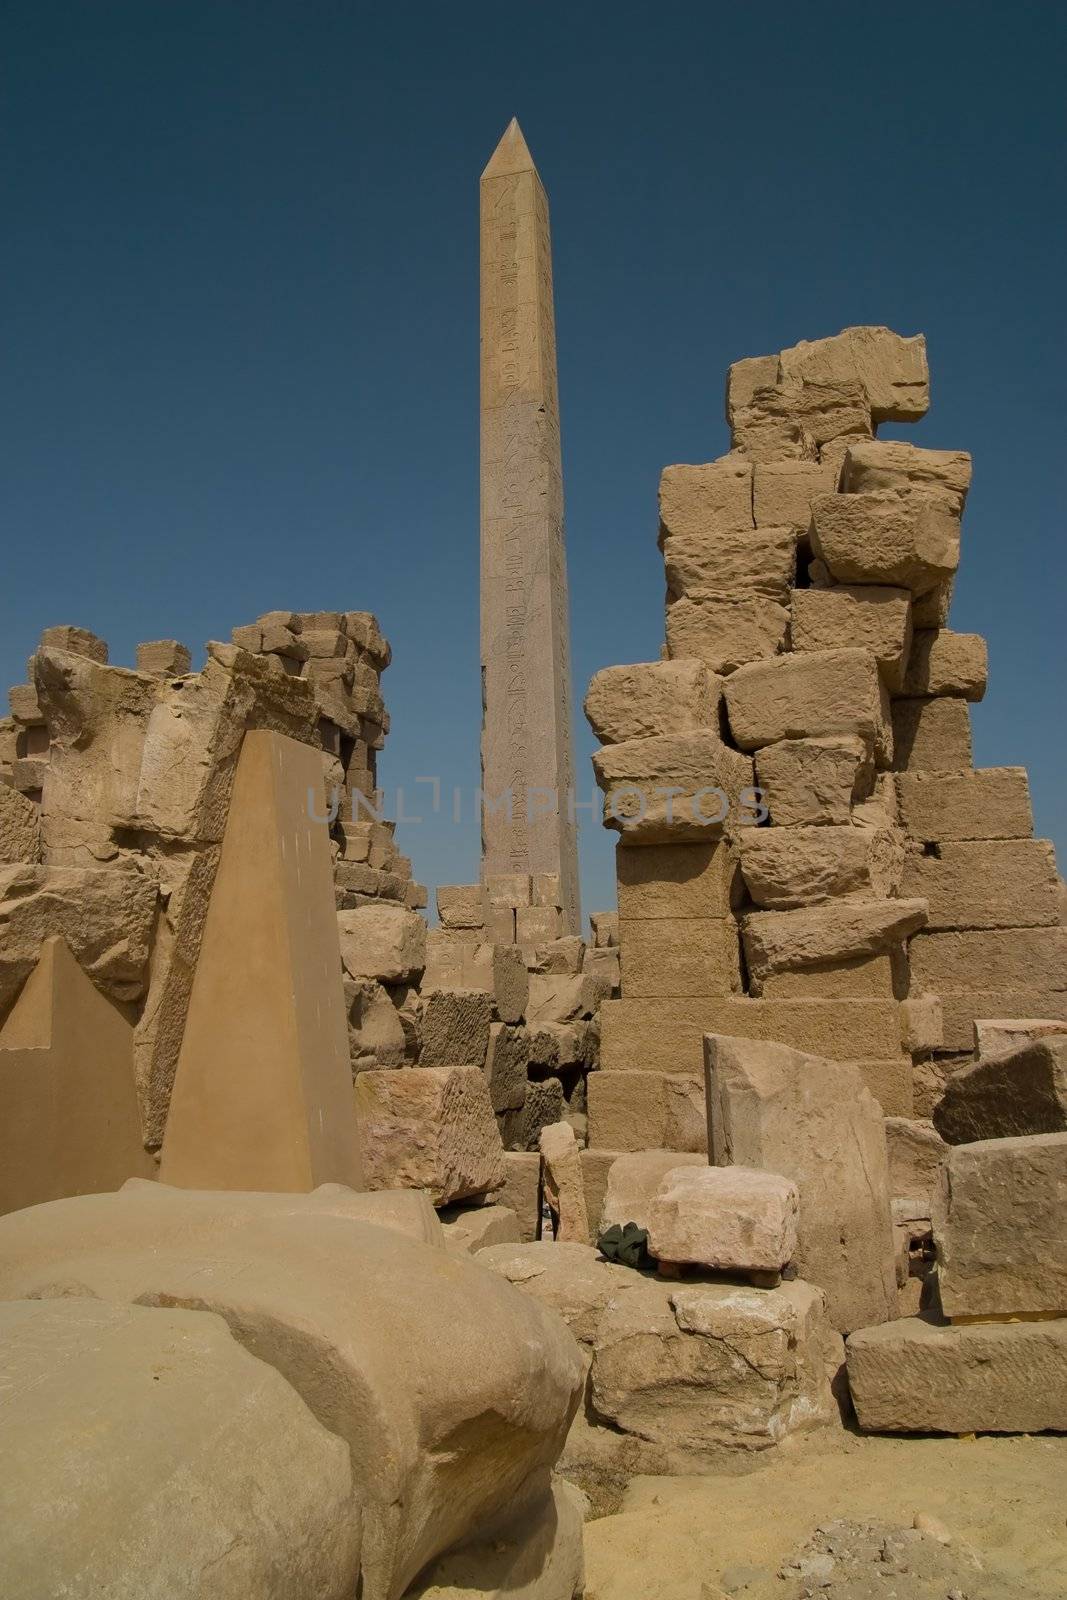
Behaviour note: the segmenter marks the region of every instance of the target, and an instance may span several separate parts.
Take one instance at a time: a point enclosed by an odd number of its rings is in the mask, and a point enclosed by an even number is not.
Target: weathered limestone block
[[[887,689],[899,693],[903,688],[912,645],[911,596],[907,589],[889,586],[843,584],[830,588],[795,589],[792,598],[791,648],[797,652],[815,652],[844,647],[866,649],[874,656]],[[924,688],[913,693],[942,692]]]
[[[513,873],[495,872],[487,875],[485,879],[485,895],[488,906],[492,909],[518,908],[531,906],[531,877],[529,873]]]
[[[860,1425],[867,1432],[1022,1433],[1067,1429],[1067,1320],[940,1327],[915,1316],[854,1332],[846,1344],[849,1385]]]
[[[727,918],[742,897],[736,853],[727,841],[719,839],[698,843],[633,848],[621,842],[616,848],[616,872],[619,910],[615,917],[615,943],[622,918],[631,923],[641,919],[687,918]]]
[[[45,726],[46,719],[38,698],[36,687],[33,683],[13,685],[8,691],[8,699],[13,721],[24,728]]]
[[[436,990],[422,996],[418,1016],[419,1062],[421,1067],[482,1066],[486,1059],[490,1033],[491,1005],[487,994],[468,991]]]
[[[944,841],[937,846],[938,855],[909,854],[904,865],[903,893],[923,897],[929,902],[929,929],[970,929],[1053,926],[1059,923],[1056,864],[1053,846],[1047,840],[1005,839],[986,841]]]
[[[191,666],[191,654],[185,645],[175,639],[149,641],[140,643],[136,646],[136,667],[138,672],[160,677],[180,677],[189,673]]]
[[[751,813],[752,761],[724,744],[717,732],[710,731],[640,739],[602,748],[593,755],[595,779],[605,794],[604,823],[620,832],[627,843],[709,842],[721,836],[724,821],[729,818],[733,824],[743,817],[746,799]]]
[[[671,599],[666,612],[666,642],[670,658],[697,658],[714,674],[727,674],[744,664],[774,656],[787,647],[790,611],[780,601],[755,593],[698,594]]]
[[[922,841],[1001,839],[1025,839],[1031,836],[1033,823],[1026,768],[1017,767],[968,770],[954,773],[898,772],[894,780],[901,822],[909,834]]]
[[[1067,1314],[1067,1229],[1064,1225],[1064,1196],[1067,1192],[1067,1131],[1020,1137],[1000,1137],[949,1147],[934,1204],[933,1219],[938,1255],[938,1277],[943,1310],[949,1318]]]
[[[943,1011],[940,998],[936,993],[910,995],[901,1002],[901,1023],[904,1048],[916,1057],[943,1048]]]
[[[676,532],[661,524],[659,543],[664,557],[668,598],[705,598],[715,595],[761,595],[787,606],[795,574],[796,531],[791,525],[767,526],[734,530],[715,526]]]
[[[961,511],[971,482],[972,468],[971,456],[967,452],[933,450],[894,440],[872,439],[852,441],[846,454],[841,477],[841,491],[851,494],[888,490],[934,490],[949,496]]]
[[[521,950],[516,946],[492,946],[491,958],[493,999],[497,1014],[505,1023],[518,1024],[525,1015],[529,999],[529,975]]]
[[[503,1185],[495,1194],[499,1208],[506,1208],[517,1217],[519,1240],[525,1244],[539,1239],[541,1228],[541,1162],[539,1152],[505,1150],[503,1154],[505,1177]]]
[[[361,1520],[347,1444],[324,1427],[279,1371],[240,1347],[221,1317],[194,1310],[112,1304],[82,1297],[0,1304],[0,1327],[10,1376],[5,1385],[5,1444],[20,1470],[6,1473],[0,1496],[0,1557],[7,1595],[150,1595],[162,1589],[175,1600],[262,1600],[282,1592],[348,1600],[359,1579]]]
[[[436,902],[439,920],[443,928],[456,929],[480,929],[484,927],[485,911],[481,884],[466,885],[441,885],[436,892]]]
[[[714,1164],[758,1167],[793,1179],[800,1193],[800,1213],[796,1263],[799,1274],[826,1291],[831,1324],[842,1332],[892,1318],[896,1311],[896,1287],[885,1134],[881,1109],[863,1085],[858,1070],[846,1063],[822,1060],[778,1045],[712,1035],[705,1040],[710,1148]]]
[[[127,866],[109,868],[53,867],[19,863],[0,867],[0,1008],[8,1006],[37,962],[42,943],[53,935],[63,938],[84,970],[103,991],[120,1001],[134,1000],[143,993],[157,900],[157,886],[152,879]]]
[[[651,1147],[678,1151],[699,1152],[707,1150],[703,1087],[698,1077],[679,1070],[670,1072],[634,1070],[625,1072],[598,1072],[591,1075],[587,1084],[589,1146],[620,1151],[640,1151]]]
[[[813,502],[811,534],[813,552],[838,582],[853,584],[897,585],[921,596],[954,574],[960,560],[960,514],[943,495],[917,489],[904,496],[891,491],[827,496]]]
[[[803,341],[779,353],[779,376],[782,383],[810,385],[858,382],[865,391],[874,421],[913,421],[924,416],[929,406],[929,376],[924,335],[904,337],[882,326],[853,326],[834,336],[814,341]]]
[[[605,1192],[599,1218],[599,1232],[616,1224],[621,1225],[632,1222],[643,1228],[648,1229],[652,1202],[667,1175],[690,1167],[702,1172],[709,1170],[706,1153],[692,1152],[684,1154],[674,1150],[646,1149],[616,1156],[608,1168]]]
[[[407,1052],[406,1036],[401,1018],[388,993],[374,980],[358,981],[345,978],[345,995],[348,1012],[348,1037],[353,1072],[371,1069],[398,1068],[403,1065]]]
[[[492,1537],[450,1552],[433,1563],[406,1594],[405,1600],[572,1600],[583,1593],[584,1577],[583,1520],[587,1503],[584,1493],[563,1478],[557,1478],[539,1502],[527,1508],[508,1525],[494,1529]]]
[[[753,467],[753,508],[757,528],[788,526],[797,531],[806,531],[810,521],[812,500],[836,490],[838,471],[835,465],[804,461],[791,460],[778,462],[760,462]]]
[[[950,1076],[941,1099],[934,1111],[934,1122],[942,1138],[952,1145],[1036,1135],[1067,1133],[1067,1034],[1025,1041],[1013,1049],[978,1060]]]
[[[1058,991],[1067,989],[1067,930],[1058,928],[1025,928],[922,933],[912,942],[909,952],[913,982],[919,987],[946,995],[956,991]],[[1002,1006],[976,1012],[980,1016],[1009,1015],[1018,1008]],[[1057,1016],[1033,1005],[1016,1014]],[[969,1033],[964,1048],[968,1048],[972,1039]]]
[[[493,972],[492,947],[486,944],[484,931],[479,929],[457,929],[436,927],[425,930],[425,964],[418,982],[423,993],[435,989],[470,989],[490,994],[493,987]],[[417,940],[417,930],[413,930]]]
[[[892,702],[893,768],[897,772],[942,771],[958,774],[972,765],[972,748],[969,706],[963,699],[954,696],[928,699],[914,698],[897,699]]]
[[[1052,989],[1024,988],[1016,983],[1010,990],[995,990],[963,988],[953,989],[942,986],[939,990],[942,1002],[944,1034],[942,1048],[970,1058],[972,1051],[975,1028],[980,1019],[993,1018],[1012,1012],[1022,1016],[1038,1013],[1042,1018],[1067,1020],[1067,988]],[[1019,937],[1023,937],[1032,930],[1019,930]]]
[[[738,837],[742,873],[751,898],[759,907],[769,910],[793,909],[843,895],[885,897],[898,891],[904,866],[904,852],[900,834],[894,829],[865,828],[846,825],[814,827],[749,829]]]
[[[529,1033],[524,1027],[515,1027],[494,1021],[489,1028],[489,1038],[485,1061],[485,1073],[493,1112],[498,1113],[521,1108],[525,1101],[527,1089],[526,1071],[530,1048]]]
[[[621,980],[623,993],[629,998],[645,997],[726,995],[742,991],[737,924],[732,917],[714,919],[697,917],[629,920],[620,918]]]
[[[900,967],[899,952],[893,951],[800,969],[786,969],[749,984],[752,993],[768,999],[891,999],[902,985],[895,978],[894,966]]]
[[[390,983],[410,981],[421,973],[426,960],[426,924],[418,914],[400,905],[383,903],[366,905],[337,913],[341,955],[345,969],[353,978],[373,978]]]
[[[956,633],[946,628],[919,630],[915,633],[902,690],[907,696],[958,696],[970,701],[981,701],[985,694],[988,672],[988,655],[986,641],[980,635]]]
[[[853,800],[868,790],[873,773],[869,748],[861,738],[788,739],[759,749],[755,759],[756,781],[770,813],[771,825],[793,827],[804,825],[849,824]]]
[[[620,953],[618,948],[585,949],[583,956],[582,972],[586,974],[602,979],[612,992],[619,989],[621,977]]]
[[[727,373],[725,404],[725,414],[727,422],[733,422],[739,412],[750,405],[757,390],[773,388],[777,381],[779,356],[775,354],[746,358],[736,361],[729,366]]]
[[[527,1016],[530,1026],[589,1018],[595,1014],[600,1002],[608,993],[601,980],[585,974],[575,976],[534,974],[530,977]]]
[[[792,1432],[827,1425],[835,1415],[823,1358],[826,1297],[810,1284],[796,1280],[770,1292],[721,1284],[672,1285],[647,1279],[615,1294],[601,1316],[593,1352],[591,1397],[594,1410],[620,1429],[678,1451],[699,1463],[721,1448],[765,1449]]]
[[[561,1122],[565,1109],[565,1103],[562,1085],[558,1078],[550,1077],[546,1079],[528,1082],[526,1096],[521,1110],[517,1115],[519,1148],[528,1151],[538,1151],[542,1128]]]
[[[919,899],[838,900],[793,911],[751,913],[743,918],[741,926],[747,969],[751,977],[759,980],[776,971],[812,966],[887,951],[921,928],[926,922],[926,901]]]
[[[37,962],[0,1032],[0,1214],[68,1196],[114,1189],[131,1177],[152,1177],[155,1167],[143,1147],[132,1063],[131,1024],[102,996],[82,971],[62,937],[45,939]]]
[[[108,648],[106,642],[87,629],[63,625],[45,628],[41,634],[39,648],[59,651],[79,655],[99,664],[106,664],[108,660]]]
[[[476,1204],[448,1207],[442,1211],[439,1219],[446,1246],[452,1252],[469,1255],[493,1245],[519,1242],[520,1230],[518,1218],[515,1212],[504,1204]]]
[[[701,660],[673,660],[604,668],[592,678],[584,702],[584,712],[597,738],[606,745],[636,738],[689,732],[695,729],[716,728],[722,685]]]
[[[919,1209],[916,1213],[928,1217],[932,1215],[933,1197],[940,1183],[940,1175],[948,1147],[932,1122],[926,1119],[886,1116],[885,1123],[891,1197],[895,1200],[906,1199],[917,1201]]]
[[[899,1053],[879,1059],[855,1059],[854,1064],[865,1087],[877,1103],[884,1116],[913,1117],[916,1111],[913,1062],[908,1054]]]
[[[363,1143],[365,1180],[370,1188],[425,1188],[437,1207],[500,1188],[504,1178],[501,1143],[482,1070],[471,1066],[361,1072],[355,1082],[355,1106]]]
[[[0,863],[11,864],[20,862],[37,863],[41,858],[40,831],[40,808],[7,784],[0,783]]]
[[[583,971],[585,948],[583,940],[574,934],[544,943],[516,953],[528,975],[534,973],[545,975],[576,975]]]
[[[614,1296],[631,1288],[635,1280],[632,1269],[603,1260],[592,1245],[573,1242],[544,1240],[516,1246],[501,1245],[479,1252],[478,1265],[507,1280],[522,1292],[562,1318],[579,1344],[590,1350],[595,1341],[601,1316]]]
[[[74,1294],[149,1305],[188,1304],[219,1313],[261,1361],[279,1370],[324,1425],[347,1445],[355,1481],[353,1500],[363,1508],[362,1593],[366,1600],[397,1600],[429,1560],[540,1498],[563,1443],[584,1379],[581,1355],[559,1324],[468,1260],[363,1218],[366,1197],[331,1186],[308,1197],[181,1192],[142,1183],[115,1194],[64,1201],[0,1219],[0,1297]]]
[[[540,1129],[539,1146],[542,1163],[542,1182],[544,1198],[557,1218],[556,1241],[590,1244],[590,1224],[587,1210],[582,1169],[573,1129],[568,1122],[559,1122]]]
[[[328,837],[324,828],[308,816],[307,795],[319,768],[315,750],[269,731],[253,730],[244,736],[219,864],[208,907],[167,1119],[160,1172],[165,1182],[193,1188],[299,1190],[327,1181],[360,1183],[359,1147],[352,1115],[351,1070]]]
[[[731,444],[756,462],[789,458],[818,459],[818,448],[837,438],[872,435],[872,420],[867,393],[855,376],[828,381],[808,381],[792,377],[785,379],[780,372],[773,387],[755,389],[747,406],[735,411],[731,419]]]
[[[702,1036],[710,1031],[758,1040],[778,1040],[805,1051],[839,1061],[884,1060],[899,1056],[901,1046],[899,1005],[891,999],[759,999],[732,997],[728,998],[647,1000],[606,1000],[601,1007],[601,1081],[622,1072],[698,1073],[703,1067]]]
[[[650,1203],[648,1228],[650,1253],[660,1261],[695,1264],[726,1271],[757,1271],[777,1273],[792,1260],[797,1248],[798,1188],[793,1181],[765,1170],[731,1167],[679,1167],[666,1173]]]
[[[842,649],[794,654],[740,668],[723,685],[733,738],[743,749],[752,750],[783,740],[816,738],[836,735],[857,737],[875,748],[876,759],[887,765],[892,753],[888,700],[872,655],[863,649]]]
[[[749,462],[731,454],[706,464],[667,466],[661,474],[659,492],[661,536],[690,537],[696,541],[711,539],[718,530],[751,530],[754,526],[752,504],[752,468]]]

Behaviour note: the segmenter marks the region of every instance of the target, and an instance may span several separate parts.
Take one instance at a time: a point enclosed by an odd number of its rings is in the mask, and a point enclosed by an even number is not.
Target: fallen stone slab
[[[988,1058],[983,1057],[952,1075],[934,1112],[934,1122],[942,1138],[952,1145],[1022,1136],[1067,1132],[1067,1034],[1062,1033],[1028,1042]]]
[[[839,900],[795,910],[754,912],[742,919],[742,938],[749,977],[760,980],[778,971],[824,964],[879,953],[894,948],[925,925],[927,918],[927,901],[919,898],[867,900]]]
[[[473,1066],[363,1071],[355,1079],[355,1112],[365,1150],[364,1179],[371,1189],[425,1188],[437,1207],[490,1192],[503,1184],[502,1147],[483,1070]]]
[[[869,1433],[1031,1433],[1067,1430],[1067,1319],[1029,1323],[992,1323],[942,1327],[915,1316],[856,1331],[846,1341],[848,1381],[860,1428]]]
[[[796,1183],[775,1173],[738,1166],[701,1168],[689,1166],[668,1170],[651,1200],[648,1225],[649,1253],[661,1262],[699,1265],[723,1271],[779,1273],[796,1254],[799,1195]]]
[[[683,1153],[671,1150],[647,1149],[616,1155],[608,1170],[603,1204],[599,1214],[599,1233],[611,1226],[632,1222],[642,1229],[648,1230],[652,1201],[665,1177],[684,1168],[707,1170],[707,1154],[699,1152]]]

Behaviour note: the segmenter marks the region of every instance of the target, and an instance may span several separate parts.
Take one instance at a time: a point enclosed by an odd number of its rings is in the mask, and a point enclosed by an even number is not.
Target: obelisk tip
[[[509,175],[524,171],[536,171],[536,167],[517,119],[513,117],[504,132],[489,162],[482,173],[482,180]]]

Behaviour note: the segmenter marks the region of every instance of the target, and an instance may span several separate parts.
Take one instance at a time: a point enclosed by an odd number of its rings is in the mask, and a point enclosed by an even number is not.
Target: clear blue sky
[[[977,763],[1030,765],[1038,831],[1067,848],[1064,741],[1064,308],[1065,26],[1062,6],[716,4],[362,5],[316,0],[11,1],[3,16],[3,503],[6,534],[1,679],[17,682],[43,625],[76,621],[106,636],[116,662],[131,664],[138,639],[177,635],[196,650],[267,608],[369,608],[378,613],[396,654],[383,685],[395,725],[381,770],[389,786],[433,773],[470,794],[478,779],[477,177],[511,115],[518,115],[549,191],[553,224],[576,697],[601,665],[656,657],[662,637],[662,569],[655,545],[657,476],[665,462],[708,460],[728,448],[721,396],[728,362],[865,321],[928,335],[934,398],[928,419],[898,435],[976,456],[953,626],[990,637],[991,692],[974,716]],[[442,818],[400,830],[421,879],[432,884],[476,877],[478,837],[469,799],[460,828]],[[581,836],[586,910],[613,903],[610,836],[586,820]],[[587,773],[592,740],[577,710],[578,771]]]

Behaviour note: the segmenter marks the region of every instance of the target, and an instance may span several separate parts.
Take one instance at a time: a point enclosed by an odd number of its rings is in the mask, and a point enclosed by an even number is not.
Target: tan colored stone
[[[834,336],[813,341],[803,341],[779,353],[779,382],[809,385],[858,382],[865,391],[874,421],[914,421],[925,415],[929,405],[929,376],[924,335],[905,337],[881,326],[853,326]]]
[[[603,1072],[591,1074],[587,1085],[589,1146],[621,1151],[638,1151],[652,1148],[699,1152],[706,1149],[706,1128],[704,1124],[703,1090],[699,1078],[679,1069],[672,1072],[649,1071]]]
[[[813,966],[886,951],[920,929],[926,922],[926,902],[920,899],[839,900],[788,912],[753,912],[743,918],[741,927],[747,972],[758,980],[778,970]]]
[[[667,466],[661,474],[659,492],[661,536],[688,537],[695,541],[712,539],[719,530],[750,530],[754,527],[752,504],[752,468],[750,462],[731,454],[706,464]]]
[[[941,1049],[943,1042],[943,1012],[940,997],[932,993],[910,995],[901,1002],[901,1023],[904,1048],[912,1054],[917,1056]]]
[[[753,805],[751,760],[725,745],[716,731],[633,740],[600,749],[593,756],[594,774],[605,795],[604,824],[619,831],[627,843],[708,843],[721,836],[725,818],[735,822]]]
[[[503,1185],[495,1194],[500,1207],[509,1209],[517,1218],[519,1240],[524,1244],[540,1238],[541,1224],[541,1162],[539,1152],[504,1150],[503,1158],[505,1176]]]
[[[1043,1018],[1067,1020],[1067,988],[1051,989],[1024,988],[1017,984],[1010,989],[997,990],[939,987],[942,1003],[944,1023],[943,1049],[971,1056],[974,1032],[978,1019],[993,1018],[1012,1012],[1024,1016],[1038,1012]],[[971,981],[984,982],[979,976]],[[1045,972],[1046,982],[1051,974]]]
[[[13,720],[24,727],[45,726],[46,719],[37,696],[36,686],[31,683],[12,686],[8,691],[8,698]]]
[[[583,1516],[588,1504],[584,1493],[563,1478],[556,1478],[542,1500],[525,1509],[505,1526],[493,1528],[492,1536],[480,1542],[473,1542],[436,1560],[407,1592],[404,1600],[572,1600],[584,1590]]]
[[[893,954],[881,953],[803,969],[782,970],[750,984],[753,993],[768,999],[892,999],[896,991]]]
[[[914,1071],[912,1060],[907,1054],[899,1053],[879,1059],[856,1059],[853,1063],[864,1086],[878,1104],[884,1116],[911,1117],[915,1114]]]
[[[938,855],[909,854],[905,866],[903,892],[929,900],[929,929],[950,929],[1052,926],[1059,923],[1054,846],[1045,840],[1006,839],[987,841],[946,841],[937,846]]]
[[[177,677],[189,674],[191,667],[191,656],[187,646],[173,639],[144,642],[136,646],[136,667],[138,672],[163,677]]]
[[[791,909],[846,895],[886,896],[899,890],[904,861],[903,847],[895,830],[862,828],[845,825],[819,827],[765,828],[747,830],[738,837],[742,873],[751,898],[759,907],[771,910]]]
[[[605,1198],[612,1168],[620,1153],[611,1150],[583,1148],[579,1151],[591,1231],[594,1240],[606,1225],[602,1220]]]
[[[570,976],[533,974],[530,979],[527,1017],[531,1026],[555,1022],[564,1022],[594,1015],[601,998],[606,997],[601,981],[586,975]]]
[[[584,701],[584,712],[597,738],[606,745],[636,738],[679,733],[716,726],[722,686],[701,660],[673,660],[604,668],[593,676]]]
[[[0,783],[0,863],[38,862],[41,856],[40,835],[40,808],[12,787]]]
[[[356,1080],[356,1109],[362,1133],[366,1182],[372,1188],[426,1188],[437,1207],[500,1188],[504,1179],[501,1144],[483,1075],[477,1067],[459,1066],[360,1073]]]
[[[618,912],[597,912],[589,914],[594,947],[598,949],[618,946]]]
[[[946,498],[933,491],[915,490],[904,496],[891,491],[826,496],[813,502],[811,536],[814,553],[838,582],[852,584],[898,585],[917,595],[925,594],[954,573],[959,563],[960,541],[959,513]]]
[[[694,1264],[724,1271],[757,1271],[777,1273],[793,1259],[797,1246],[798,1189],[792,1181],[767,1171],[737,1167],[691,1167],[674,1168],[664,1175],[649,1207],[649,1252],[660,1261]]]
[[[621,987],[627,997],[703,996],[741,992],[741,981],[737,925],[732,918],[675,918],[630,920],[620,919]]]
[[[612,991],[619,990],[621,979],[620,953],[618,948],[597,948],[584,950],[582,969],[583,973],[602,979]]]
[[[888,701],[872,655],[862,648],[791,654],[740,668],[725,681],[724,690],[733,739],[744,749],[753,750],[778,741],[832,736],[859,737],[867,746],[873,745],[881,764],[888,764],[893,750],[888,718]]]
[[[795,575],[796,532],[792,526],[766,526],[736,530],[714,525],[677,531],[661,522],[659,542],[664,558],[668,598],[706,598],[716,595],[761,595],[786,606]]]
[[[1024,1433],[1067,1428],[1067,1321],[940,1327],[915,1316],[854,1332],[847,1342],[849,1384],[861,1429],[870,1432],[907,1433]]]
[[[933,450],[894,440],[855,440],[849,447],[842,470],[841,488],[844,493],[864,493],[881,490],[931,489],[951,496],[961,511],[971,482],[972,462],[968,452]]]
[[[590,1243],[590,1223],[585,1199],[583,1174],[574,1132],[568,1123],[561,1122],[541,1128],[539,1138],[543,1174],[542,1181],[544,1197],[557,1220],[555,1235],[557,1242]]]
[[[8,1596],[151,1595],[165,1589],[171,1600],[241,1600],[283,1592],[346,1600],[359,1582],[361,1517],[347,1444],[326,1429],[280,1373],[242,1348],[221,1318],[196,1310],[112,1304],[80,1297],[0,1304],[5,1361],[5,1439],[20,1469],[5,1475],[0,1559]]]
[[[602,1314],[594,1346],[591,1393],[593,1408],[618,1428],[678,1452],[695,1464],[709,1461],[718,1448],[757,1449],[770,1447],[790,1433],[829,1424],[834,1412],[823,1359],[824,1296],[809,1284],[797,1280],[770,1291],[709,1283],[687,1286],[640,1279],[614,1296]]]
[[[894,780],[901,821],[909,834],[921,841],[1000,839],[1028,839],[1032,833],[1032,816],[1026,768],[1015,767],[968,770],[956,773],[908,772],[896,773]]]
[[[914,1199],[922,1216],[931,1216],[934,1195],[940,1183],[941,1171],[948,1147],[932,1122],[926,1119],[887,1116],[885,1124],[891,1196],[895,1199]]]
[[[945,996],[956,991],[1056,991],[1067,989],[1067,930],[1056,928],[1021,928],[950,932],[930,931],[915,937],[909,949],[913,982]],[[1009,1015],[1017,1008],[1002,1006],[976,1014],[986,1016]],[[1057,1014],[1030,1006],[1018,1015],[1043,1014],[1053,1017]],[[969,1048],[972,1038],[969,1031],[963,1048]]]
[[[1067,1034],[1067,1024],[1058,1020],[1033,1018],[976,1020],[974,1026],[974,1052],[976,1059],[987,1060],[1041,1040]]]
[[[509,946],[493,946],[492,951],[492,972],[494,1004],[497,1014],[505,1023],[518,1024],[525,1014],[529,997],[529,979],[525,963],[518,948]]]
[[[774,656],[788,646],[789,612],[781,602],[763,595],[745,592],[726,594],[685,594],[668,602],[666,616],[666,642],[670,658],[697,658],[714,674],[730,673],[743,664]]]
[[[616,943],[622,919],[632,922],[643,919],[684,918],[723,918],[729,916],[742,897],[735,850],[725,840],[711,840],[701,843],[632,847],[620,842],[616,849],[616,870],[619,909],[615,921]]]
[[[526,1071],[530,1053],[530,1043],[528,1030],[493,1021],[489,1028],[489,1038],[485,1061],[485,1071],[492,1109],[497,1113],[520,1109],[524,1103],[527,1089]]]
[[[857,1069],[845,1063],[824,1060],[777,1045],[712,1035],[705,1040],[710,1147],[714,1164],[756,1167],[793,1179],[800,1193],[800,1213],[796,1263],[799,1274],[826,1291],[830,1320],[841,1333],[891,1318],[896,1312],[896,1286],[889,1200],[889,1178],[882,1110],[863,1086]]]
[[[476,992],[437,990],[423,995],[418,1013],[419,1063],[421,1067],[483,1066],[489,1045],[491,1006],[488,995]]]
[[[780,370],[774,386],[755,390],[747,407],[735,411],[731,421],[731,444],[756,461],[779,460],[787,458],[817,459],[819,446],[841,436],[872,436],[872,421],[868,395],[854,373],[827,381],[806,380],[792,373],[788,378]]]
[[[757,528],[788,526],[799,532],[806,531],[810,521],[812,501],[819,496],[835,492],[837,485],[838,469],[831,463],[790,460],[777,462],[760,462],[753,467],[753,507]]]
[[[519,945],[528,946],[556,940],[564,933],[564,920],[558,908],[547,906],[516,907],[515,916],[515,940]]]
[[[574,1242],[544,1240],[518,1246],[499,1245],[479,1253],[478,1264],[511,1283],[515,1288],[561,1317],[576,1340],[588,1349],[594,1344],[602,1314],[614,1296],[632,1286],[635,1277],[631,1269],[603,1260],[591,1245]]]
[[[907,589],[888,586],[842,584],[831,588],[795,589],[792,598],[791,648],[798,652],[824,651],[842,647],[867,649],[874,655],[886,688],[899,693],[903,687],[912,644],[911,595]]]
[[[981,701],[985,693],[988,672],[987,643],[980,635],[955,633],[946,628],[920,630],[915,633],[903,686],[905,694],[911,696],[958,696],[970,701]]]
[[[512,1115],[518,1128],[517,1139],[518,1148],[528,1151],[539,1151],[540,1132],[543,1128],[561,1121],[564,1117],[565,1107],[562,1085],[558,1078],[550,1077],[539,1081],[528,1082],[526,1095],[521,1112]],[[509,1138],[509,1144],[515,1142]]]
[[[336,913],[340,942],[341,957],[346,971],[354,978],[373,978],[390,983],[410,981],[423,970],[426,952],[426,925],[418,914],[400,905],[383,903],[366,905]]]
[[[773,825],[791,827],[809,824],[849,824],[853,800],[869,788],[872,772],[869,749],[861,738],[825,738],[789,739],[760,749],[755,758],[756,779]]]
[[[949,1318],[1043,1316],[1067,1313],[1067,1231],[1062,1210],[1067,1189],[1067,1132],[1061,1131],[1022,1137],[997,1137],[949,1147],[932,1214],[938,1255],[938,1279],[943,1310]],[[1060,1062],[1061,1087],[1067,1080],[1067,1052]]]
[[[515,1212],[504,1204],[450,1206],[442,1211],[440,1221],[447,1248],[454,1253],[472,1255],[484,1248],[499,1244],[518,1243],[520,1238],[519,1220]]]
[[[1067,1132],[1067,1031],[1063,1024],[1049,1023],[1045,1026],[1062,1028],[1060,1034],[1033,1039],[964,1067],[950,1077],[933,1115],[939,1134],[952,1145]]]
[[[706,1152],[692,1152],[683,1154],[676,1150],[645,1149],[615,1156],[608,1170],[606,1187],[599,1216],[599,1231],[632,1222],[647,1230],[653,1199],[668,1174],[691,1167],[701,1171],[709,1170]]]
[[[161,1176],[168,1183],[193,1188],[307,1190],[326,1180],[360,1184],[360,1156],[352,1106],[350,1062],[328,839],[325,829],[307,816],[307,794],[318,768],[315,750],[270,732],[247,733],[239,760],[222,854],[209,904],[177,1068],[163,1148]]]
[[[892,703],[893,749],[893,769],[899,772],[942,771],[957,773],[972,766],[972,751],[970,716],[967,702],[959,698],[944,697],[930,699],[914,698],[896,699]]]
[[[546,975],[576,975],[583,971],[586,948],[583,941],[577,936],[566,936],[518,953],[527,965],[525,971]]]
[[[108,660],[108,648],[106,642],[87,629],[70,626],[54,626],[44,629],[41,635],[39,648],[61,651],[82,656],[99,664],[106,664]]]
[[[407,1039],[401,1017],[385,989],[374,980],[355,981],[346,977],[344,981],[350,1055],[353,1073],[363,1070],[397,1068],[403,1065],[407,1054]]]
[[[481,884],[467,885],[440,885],[436,892],[436,905],[441,926],[445,928],[481,930],[484,926],[485,914]]]

